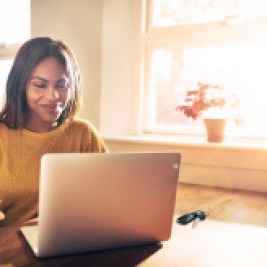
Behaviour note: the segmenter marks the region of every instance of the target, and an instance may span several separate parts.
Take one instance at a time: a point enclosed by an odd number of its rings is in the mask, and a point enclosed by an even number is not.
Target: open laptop
[[[39,220],[38,225],[25,226],[20,229],[37,257],[45,257],[79,253],[99,250],[159,242],[169,239],[171,233],[180,163],[180,154],[175,152],[165,153],[109,153],[105,154],[93,153],[46,154],[41,158],[40,175]]]

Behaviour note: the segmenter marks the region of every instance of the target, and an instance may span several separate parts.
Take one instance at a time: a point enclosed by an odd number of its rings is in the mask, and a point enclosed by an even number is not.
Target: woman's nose
[[[53,86],[49,86],[48,90],[47,91],[46,97],[50,100],[57,100],[59,97],[59,93],[57,89]]]

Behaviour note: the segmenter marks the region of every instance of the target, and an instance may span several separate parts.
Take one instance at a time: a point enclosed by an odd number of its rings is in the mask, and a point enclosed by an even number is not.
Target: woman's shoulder
[[[19,131],[18,129],[13,129],[8,127],[3,123],[0,122],[0,141],[2,142],[4,142],[2,141],[7,142],[7,140],[19,140],[20,136]]]
[[[85,132],[83,131],[91,132],[95,132],[95,128],[93,124],[89,121],[85,119],[79,118],[75,118],[68,122],[68,128],[74,131],[78,131]]]
[[[7,127],[3,122],[2,122],[0,122],[0,129],[5,129],[6,131]]]
[[[80,139],[82,143],[82,151],[85,152],[106,152],[108,151],[106,146],[103,140],[98,132],[94,126],[91,122],[85,119],[77,118],[75,118],[68,122],[68,130],[69,128],[68,134],[73,135],[80,138],[75,139]]]
[[[7,133],[8,134],[10,132],[14,132],[14,129],[9,128],[2,122],[0,122],[0,131],[3,135],[3,133]]]

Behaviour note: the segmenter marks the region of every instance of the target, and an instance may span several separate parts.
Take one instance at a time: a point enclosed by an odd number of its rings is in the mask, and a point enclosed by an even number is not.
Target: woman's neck
[[[48,132],[56,128],[57,128],[57,124],[56,122],[52,124],[42,123],[34,123],[29,122],[25,123],[25,124],[24,128],[32,132],[40,132],[38,133]]]

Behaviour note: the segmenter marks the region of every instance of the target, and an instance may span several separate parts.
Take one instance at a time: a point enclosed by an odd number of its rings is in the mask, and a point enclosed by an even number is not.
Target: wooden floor
[[[267,227],[267,193],[251,192],[247,191],[216,188],[196,185],[192,185],[180,183],[178,187],[178,190],[175,213],[178,215],[194,211],[199,209],[209,213],[209,218],[224,221],[235,222],[244,224],[248,224]]]

